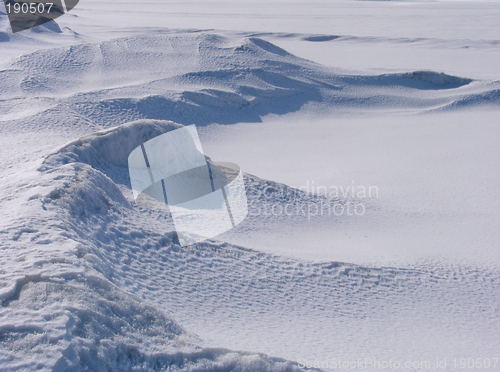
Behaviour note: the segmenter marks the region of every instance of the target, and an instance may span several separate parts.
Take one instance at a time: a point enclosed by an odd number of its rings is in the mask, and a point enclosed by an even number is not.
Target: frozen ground
[[[55,24],[12,35],[4,15],[0,15],[0,172],[1,240],[0,271],[0,370],[184,370],[293,371],[307,361],[372,359],[422,362],[448,359],[447,370],[454,370],[452,358],[498,358],[500,302],[499,176],[500,10],[499,2],[385,2],[357,1],[319,2],[149,2],[138,11],[136,2],[101,2],[85,1]],[[166,214],[138,209],[133,202],[126,165],[129,152],[147,139],[182,125],[197,123],[205,153],[215,161],[232,161],[244,169],[251,214],[239,227],[213,240],[184,249],[173,243],[173,224]],[[325,205],[336,205],[343,214],[321,213]],[[347,215],[347,209],[363,205],[363,215]],[[372,186],[375,191],[369,196],[357,193]]]

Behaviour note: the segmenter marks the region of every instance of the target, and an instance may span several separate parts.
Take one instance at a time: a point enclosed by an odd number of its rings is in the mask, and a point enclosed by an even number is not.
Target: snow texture
[[[494,263],[489,268],[436,260],[409,268],[362,265],[338,261],[318,262],[243,247],[252,237],[264,233],[281,250],[286,243],[272,239],[272,230],[291,231],[307,219],[305,215],[282,216],[251,214],[269,205],[298,208],[332,202],[345,206],[354,202],[349,198],[314,195],[280,183],[244,173],[250,215],[228,235],[186,247],[176,244],[173,222],[166,211],[142,209],[134,203],[127,167],[128,154],[142,143],[184,125],[196,124],[199,128],[228,127],[241,123],[260,124],[269,116],[284,117],[313,109],[344,116],[398,111],[420,114],[498,110],[500,80],[482,80],[436,70],[350,71],[321,65],[294,55],[254,33],[219,35],[213,31],[151,29],[147,32],[109,31],[105,38],[85,37],[53,22],[14,36],[9,30],[5,14],[0,14],[0,48],[6,51],[0,62],[0,173],[3,181],[0,190],[0,252],[0,371],[301,371],[299,357],[317,358],[354,355],[407,359],[454,357],[498,357],[500,277]],[[313,32],[299,35],[300,41],[322,46],[347,38]],[[315,244],[315,231],[299,240],[305,251]],[[484,182],[493,191],[499,190],[496,172]],[[301,134],[321,135],[310,125]],[[373,42],[360,36],[348,42]],[[496,48],[497,44],[484,41],[483,48]]]

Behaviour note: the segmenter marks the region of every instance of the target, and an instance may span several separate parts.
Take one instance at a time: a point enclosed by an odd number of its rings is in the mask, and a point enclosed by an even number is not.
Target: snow
[[[3,214],[0,220],[0,371],[42,370],[183,371],[300,371],[302,364],[339,358],[435,362],[446,358],[451,372],[453,358],[498,358],[500,278],[498,192],[500,188],[498,164],[500,81],[498,39],[500,8],[495,2],[297,1],[231,1],[151,2],[139,12],[132,1],[99,2],[87,0],[58,20],[32,30],[12,35],[5,14],[0,14],[0,206]],[[244,174],[249,216],[235,228],[208,241],[185,247],[178,246],[171,216],[163,210],[143,209],[133,201],[127,158],[137,146],[164,133],[195,123],[208,160],[238,163]]]

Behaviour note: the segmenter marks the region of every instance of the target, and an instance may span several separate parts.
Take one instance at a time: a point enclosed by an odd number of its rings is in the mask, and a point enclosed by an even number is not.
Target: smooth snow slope
[[[408,267],[442,261],[466,266],[475,265],[497,269],[500,263],[499,238],[498,233],[500,200],[494,196],[499,186],[497,172],[500,168],[498,118],[498,110],[463,110],[411,115],[400,113],[374,113],[322,116],[306,114],[291,114],[284,117],[265,118],[263,124],[243,123],[231,126],[213,125],[200,130],[206,151],[215,160],[230,158],[248,172],[269,179],[321,194],[326,191],[333,197],[337,189],[340,197],[354,206],[362,204],[364,213],[358,216],[338,208],[336,217],[319,203],[303,203],[303,209],[288,206],[289,217],[283,210],[293,197],[279,187],[267,189],[262,195],[268,207],[253,208],[251,213],[260,215],[247,219],[246,224],[228,232],[221,239],[268,252],[315,260],[337,260],[365,265]],[[352,195],[351,190],[368,190],[373,185],[376,191],[371,195]],[[268,197],[271,192],[280,196],[281,204]]]

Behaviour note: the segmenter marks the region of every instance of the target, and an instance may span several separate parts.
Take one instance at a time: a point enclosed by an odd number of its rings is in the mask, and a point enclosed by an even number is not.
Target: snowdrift
[[[265,115],[295,112],[307,105],[327,110],[393,110],[403,108],[420,112],[439,108],[455,109],[476,105],[498,105],[498,82],[487,83],[433,72],[400,72],[380,75],[350,74],[300,59],[259,38],[227,38],[209,34],[162,34],[133,36],[105,42],[42,50],[22,56],[1,69],[0,111],[3,130],[22,135],[51,130],[80,137],[47,156],[36,172],[26,172],[17,184],[12,181],[1,200],[5,217],[1,222],[0,289],[0,363],[5,370],[69,370],[300,371],[297,364],[257,353],[264,339],[276,351],[274,355],[297,360],[291,346],[306,345],[324,357],[334,344],[339,355],[352,354],[349,345],[362,355],[377,350],[379,358],[390,357],[395,349],[405,358],[433,354],[436,346],[435,332],[446,334],[459,328],[464,350],[492,350],[491,339],[478,337],[496,332],[498,312],[493,301],[500,285],[497,273],[468,268],[427,265],[413,269],[363,267],[347,263],[316,263],[267,254],[229,243],[230,239],[212,240],[183,249],[174,242],[173,225],[167,213],[139,209],[132,201],[126,161],[129,151],[142,142],[185,124],[257,122]],[[251,175],[244,175],[251,208],[262,208],[266,203],[280,206],[321,203],[327,200]],[[255,233],[288,222],[287,217],[252,216],[231,232],[235,236]],[[411,342],[402,346],[395,334],[412,334]],[[454,322],[467,319],[467,328]],[[15,112],[21,104],[31,109]],[[332,200],[346,205],[350,200]]]
[[[28,239],[44,247],[42,255],[33,255],[10,273],[2,273],[2,280],[6,285],[0,295],[2,302],[1,344],[4,351],[1,365],[10,370],[38,369],[56,371],[89,369],[94,370],[149,370],[296,371],[301,370],[295,363],[254,353],[234,352],[219,348],[202,347],[199,338],[186,331],[165,314],[163,304],[156,307],[121,286],[138,285],[151,274],[139,274],[143,278],[138,281],[129,276],[121,276],[128,270],[120,262],[124,259],[134,266],[135,256],[152,253],[163,262],[173,259],[172,264],[178,265],[180,260],[189,260],[193,252],[187,252],[172,242],[173,234],[165,231],[165,226],[157,230],[144,213],[131,206],[122,193],[123,185],[118,185],[96,168],[100,167],[111,175],[123,180],[128,172],[126,167],[129,151],[142,142],[180,126],[172,122],[140,121],[94,134],[69,143],[48,157],[40,169],[43,175],[28,201],[38,205],[29,211],[31,223],[38,226],[48,225],[46,230],[21,228],[11,239],[18,248]],[[28,248],[17,250],[12,246],[1,259],[6,262],[15,255],[23,254]],[[207,247],[219,249],[220,243],[206,243]],[[158,281],[171,280],[159,275],[149,286]],[[38,239],[30,234],[43,235],[43,240]],[[32,353],[17,352],[31,348]],[[231,252],[240,250],[227,246]],[[188,285],[181,290],[192,291]],[[44,218],[48,211],[50,218]]]
[[[128,155],[137,147],[148,140],[168,132],[182,127],[182,125],[167,121],[144,120],[127,124],[99,132],[93,134],[72,142],[64,146],[56,152],[47,158],[41,170],[45,170],[51,167],[71,163],[84,163],[96,167],[103,164],[109,164],[121,167],[128,167]]]
[[[2,322],[1,328],[3,353],[1,359],[3,370],[79,371],[83,370],[102,371],[194,371],[214,370],[223,371],[268,371],[291,372],[300,370],[296,365],[279,358],[272,358],[259,354],[233,352],[222,349],[201,348],[194,345],[198,338],[188,334],[160,310],[131,295],[120,290],[105,280],[89,275],[72,278],[67,275],[63,277],[28,278],[19,286],[15,294],[4,301],[1,314],[8,320]]]
[[[115,186],[121,190],[128,200],[120,203],[127,208],[131,207],[127,204],[133,201],[130,192],[131,188],[128,169],[128,155],[139,145],[166,132],[179,128],[183,126],[170,121],[140,120],[117,127],[98,132],[67,144],[46,158],[39,170],[44,172],[51,171],[67,164],[76,163],[82,163],[90,166],[92,174],[81,178],[82,185],[94,177],[109,178],[109,182],[105,182],[110,188],[103,193],[113,195],[113,200],[118,200]],[[263,179],[246,173],[244,177],[247,185],[247,196],[249,207],[251,212],[244,223],[236,230],[239,235],[243,234],[250,229],[263,228],[272,220],[278,220],[290,222],[308,218],[305,214],[276,216],[269,214],[264,215],[257,211],[270,210],[272,206],[283,209],[288,205],[290,209],[298,209],[306,205],[312,208],[319,208],[326,203],[335,204],[346,206],[352,202],[346,199],[312,195],[286,185]],[[91,201],[98,200],[94,210],[101,210],[105,207],[100,202],[103,198],[87,197],[76,205],[87,208],[95,204]],[[162,218],[170,230],[174,228],[168,214]],[[93,188],[97,191],[101,189],[103,183],[98,181]],[[68,194],[63,190],[59,190],[52,193],[59,198],[62,193]],[[86,195],[92,192],[92,187],[86,188]],[[212,163],[209,157],[207,160]]]
[[[134,205],[126,180],[126,152],[139,142],[180,126],[172,122],[139,121],[88,136],[72,142],[47,157],[37,176],[26,189],[19,219],[3,231],[7,237],[1,260],[3,265],[9,265],[9,271],[0,274],[4,289],[0,293],[2,366],[8,370],[133,370],[300,371],[297,364],[251,352],[231,352],[228,348],[239,350],[243,342],[256,348],[269,326],[281,330],[281,340],[312,327],[310,319],[330,335],[384,329],[391,332],[392,323],[411,329],[394,319],[394,305],[402,319],[413,318],[439,328],[440,320],[428,318],[426,314],[457,312],[474,319],[477,325],[488,324],[488,311],[483,317],[476,311],[486,305],[471,294],[477,289],[469,284],[478,272],[459,271],[450,276],[448,268],[430,271],[389,268],[369,268],[338,262],[317,264],[263,253],[214,240],[183,248],[174,243],[171,222],[164,212],[141,210]],[[265,199],[277,202],[284,199],[279,184],[246,175],[247,193],[251,202],[265,203],[262,191],[266,193]],[[450,283],[456,285],[459,280],[467,305],[454,303]],[[293,190],[287,190],[297,203],[314,201],[316,197]],[[480,283],[486,294],[499,284],[497,277],[491,276]],[[259,226],[243,222],[242,232],[251,234]],[[418,307],[406,305],[408,298],[418,303]],[[407,352],[414,353],[413,345],[407,345]],[[422,314],[422,308],[434,310]],[[322,342],[321,338],[307,342]]]
[[[14,99],[32,102],[35,97],[46,100],[46,105],[37,104],[38,111],[20,120],[4,118],[12,126],[58,121],[65,127],[63,117],[79,117],[104,129],[139,119],[172,120],[178,123],[203,125],[211,123],[231,124],[241,122],[259,122],[264,115],[295,112],[305,106],[344,111],[405,108],[425,111],[453,104],[472,94],[477,95],[474,105],[497,105],[495,100],[479,99],[498,89],[498,82],[490,84],[431,71],[421,71],[376,75],[355,75],[322,66],[294,56],[268,42],[258,38],[229,38],[211,34],[178,34],[141,35],[92,44],[84,44],[38,51],[20,57],[0,73],[5,82],[0,98],[7,100]]]

